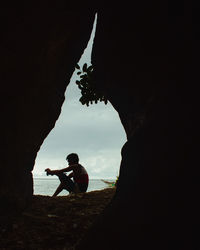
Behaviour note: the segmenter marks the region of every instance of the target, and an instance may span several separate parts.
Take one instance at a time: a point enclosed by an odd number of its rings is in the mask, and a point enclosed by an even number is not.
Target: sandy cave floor
[[[32,205],[28,208],[18,217],[14,221],[9,231],[3,233],[0,237],[0,249],[24,249],[29,250],[50,249],[70,249],[83,237],[85,233],[112,198],[115,192],[115,188],[108,188],[103,190],[90,192],[82,194],[54,197],[34,195]]]

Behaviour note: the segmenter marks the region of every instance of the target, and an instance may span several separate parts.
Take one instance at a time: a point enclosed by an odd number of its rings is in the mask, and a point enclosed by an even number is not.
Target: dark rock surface
[[[1,24],[3,27],[3,36],[1,42],[1,59],[2,81],[4,84],[2,95],[2,99],[3,148],[5,152],[3,156],[2,168],[1,172],[4,177],[1,182],[0,194],[2,199],[16,204],[21,209],[32,196],[32,171],[37,153],[43,141],[54,126],[60,114],[62,104],[64,100],[64,93],[74,70],[75,65],[79,59],[85,48],[89,39],[94,19],[94,12],[89,9],[84,11],[68,4],[64,1],[60,1],[56,3],[53,1],[42,1],[42,3],[31,1],[27,5],[24,0],[15,6],[7,6],[1,10]],[[6,203],[6,201],[0,203]]]
[[[180,2],[177,5],[168,1],[157,1],[130,2],[100,1],[95,7],[93,2],[85,2],[78,8],[79,1],[75,3],[44,1],[39,4],[25,4],[22,9],[17,3],[14,7],[8,6],[1,10],[2,37],[1,42],[1,64],[3,89],[2,94],[2,138],[4,153],[2,160],[1,173],[3,177],[0,184],[1,215],[10,214],[25,207],[32,196],[32,171],[36,155],[43,141],[53,127],[59,116],[64,97],[64,93],[74,68],[87,44],[92,27],[95,11],[98,10],[98,22],[92,58],[97,86],[105,92],[113,106],[118,112],[128,139],[122,150],[122,158],[119,182],[115,198],[81,243],[78,249],[93,249],[93,243],[98,242],[96,249],[111,249],[111,247],[122,249],[125,243],[139,249],[153,248],[158,249],[189,249],[188,245],[194,241],[195,233],[192,232],[198,209],[195,197],[199,196],[197,175],[195,171],[188,171],[192,157],[191,145],[192,117],[192,102],[193,90],[189,84],[196,81],[198,76],[199,62],[194,59],[198,52],[197,42],[199,38],[198,20],[195,15],[196,11],[192,3]]]
[[[92,249],[92,242],[98,242],[98,249],[102,249],[106,244],[106,249],[123,249],[126,244],[134,249],[183,249],[192,248],[195,244],[195,222],[198,216],[197,202],[195,200],[195,194],[199,188],[197,187],[195,174],[189,170],[191,165],[192,127],[192,111],[191,89],[186,88],[188,82],[197,77],[197,72],[190,70],[196,68],[195,53],[199,50],[191,49],[196,33],[191,21],[191,6],[187,8],[182,2],[178,6],[172,5],[167,1],[138,1],[128,5],[115,4],[114,12],[104,8],[99,13],[98,23],[93,53],[93,63],[97,80],[101,88],[105,88],[113,105],[118,111],[126,132],[128,140],[122,149],[122,157],[119,180],[116,197],[85,238],[78,249]]]

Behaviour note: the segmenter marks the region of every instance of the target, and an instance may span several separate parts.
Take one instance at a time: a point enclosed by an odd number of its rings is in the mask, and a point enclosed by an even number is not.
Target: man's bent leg
[[[60,183],[60,184],[53,195],[53,197],[57,196],[64,188],[62,183]]]
[[[65,189],[70,193],[74,191],[75,184],[69,177],[62,173],[61,173],[57,174],[57,175],[60,181],[62,186],[60,188],[62,187],[62,189]]]

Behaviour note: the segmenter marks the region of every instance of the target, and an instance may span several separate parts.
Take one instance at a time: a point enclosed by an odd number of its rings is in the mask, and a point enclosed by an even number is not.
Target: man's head
[[[70,154],[66,157],[66,161],[67,160],[69,164],[78,164],[79,162],[79,158],[77,154],[76,153],[72,153]]]

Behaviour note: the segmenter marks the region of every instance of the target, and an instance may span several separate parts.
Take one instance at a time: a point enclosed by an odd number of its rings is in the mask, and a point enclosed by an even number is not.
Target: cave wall
[[[3,160],[1,166],[1,173],[3,177],[0,184],[0,196],[1,198],[2,210],[8,211],[8,207],[23,208],[32,195],[33,190],[32,183],[32,172],[36,155],[43,141],[54,126],[59,116],[64,98],[65,91],[75,67],[87,45],[93,25],[95,10],[90,8],[82,9],[83,5],[77,6],[77,3],[72,3],[65,1],[44,1],[40,2],[30,1],[19,1],[15,6],[6,6],[1,9],[1,31],[3,35],[1,41],[1,77],[2,91],[1,98],[3,111],[1,118],[3,127],[2,131],[3,151]]]
[[[113,106],[118,112],[127,135],[128,140],[122,148],[122,159],[120,169],[120,175],[116,194],[112,202],[98,219],[86,236],[77,247],[77,249],[93,249],[94,243],[97,249],[121,249],[125,248],[138,249],[188,249],[195,245],[194,229],[198,211],[195,200],[195,194],[199,190],[192,180],[196,179],[195,174],[190,169],[191,164],[192,124],[192,111],[191,90],[187,85],[197,76],[197,72],[192,71],[198,63],[195,59],[194,37],[195,33],[192,20],[192,8],[183,2],[176,6],[168,1],[139,1],[129,3],[125,1],[123,6],[120,1],[111,6],[103,4],[98,12],[97,28],[93,50],[92,59],[96,81],[107,94]]]

